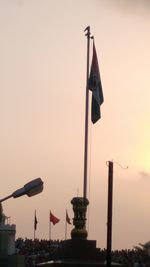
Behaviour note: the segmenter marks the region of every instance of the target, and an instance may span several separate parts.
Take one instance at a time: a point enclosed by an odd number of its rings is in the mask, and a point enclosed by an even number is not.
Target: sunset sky
[[[88,193],[89,205],[87,226],[89,233],[88,239],[97,240],[97,247],[106,248],[106,240],[108,169],[106,162],[110,160],[114,161],[113,230],[112,249],[132,248],[139,243],[150,241],[150,102],[150,0],[29,0],[0,0],[0,122],[1,126],[0,137],[0,156],[1,198],[5,197],[34,178],[41,177],[44,182],[44,192],[32,198],[25,197],[9,200],[3,204],[4,211],[7,216],[11,216],[11,223],[16,224],[17,231],[16,237],[33,238],[33,226],[34,210],[36,209],[38,222],[36,234],[37,238],[48,239],[49,229],[49,210],[60,219],[59,223],[52,227],[52,239],[65,239],[65,210],[73,218],[71,199],[77,195],[82,196],[83,186],[84,136],[86,69],[86,40],[84,29],[89,25],[94,36],[101,76],[104,98],[104,102],[101,108],[102,117],[95,125],[89,124],[89,162]],[[72,227],[68,225],[68,239]],[[92,49],[90,55],[90,63],[92,55]]]

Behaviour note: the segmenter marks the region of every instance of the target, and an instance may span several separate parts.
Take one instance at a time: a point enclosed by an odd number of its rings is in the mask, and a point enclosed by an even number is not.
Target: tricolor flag
[[[91,115],[91,119],[93,123],[96,123],[101,117],[100,110],[100,106],[103,102],[104,101],[102,87],[100,76],[99,67],[98,62],[97,55],[95,47],[95,44],[93,40],[93,54],[90,73],[88,84],[88,88],[92,91],[92,100]]]
[[[56,224],[61,220],[59,219],[52,214],[50,210],[50,222],[54,223],[52,224],[54,225]]]
[[[37,228],[37,223],[38,223],[36,214],[36,210],[35,209],[34,222],[34,230],[38,229]]]
[[[68,215],[67,210],[66,211],[66,222],[69,224],[71,224],[71,220]]]

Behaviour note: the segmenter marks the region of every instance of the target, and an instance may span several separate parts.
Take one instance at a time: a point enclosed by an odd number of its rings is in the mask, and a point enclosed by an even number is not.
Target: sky
[[[84,30],[89,24],[94,35],[101,76],[104,98],[104,102],[101,107],[102,118],[94,125],[89,121],[88,195],[89,205],[87,217],[88,239],[97,240],[97,247],[106,248],[108,171],[107,161],[114,161],[113,206],[112,249],[119,249],[132,248],[140,243],[144,243],[150,240],[149,232],[150,218],[149,214],[150,202],[149,194],[150,182],[150,128],[149,124],[150,112],[150,77],[149,73],[150,65],[150,32],[149,1],[140,0],[136,1],[120,0],[75,0],[0,0],[0,33],[1,37],[0,48],[0,121],[1,126],[0,137],[0,156],[1,198],[5,197],[34,178],[41,177],[44,182],[44,189],[42,193],[31,198],[24,196],[18,199],[10,199],[3,203],[4,214],[11,217],[11,223],[16,225],[16,238],[21,237],[33,238],[33,228],[34,212],[36,208],[38,223],[36,237],[42,239],[49,239],[49,210],[60,219],[59,223],[52,227],[52,239],[65,239],[65,213],[67,208],[70,219],[74,218],[71,202],[72,198],[83,194],[84,136],[85,103],[87,42]],[[73,226],[68,225],[66,238],[70,238],[70,233]],[[92,49],[89,56],[91,63]]]

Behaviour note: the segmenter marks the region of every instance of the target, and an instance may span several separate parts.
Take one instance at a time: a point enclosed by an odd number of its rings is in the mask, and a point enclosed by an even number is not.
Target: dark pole
[[[49,211],[49,242],[51,239],[51,222],[50,217],[51,211]]]
[[[107,267],[110,267],[111,265],[111,258],[112,242],[112,213],[113,197],[113,162],[109,161],[108,170],[108,202],[107,219],[107,253],[106,255]]]
[[[89,78],[89,60],[90,42],[90,26],[89,26],[84,30],[88,32],[86,33],[87,39],[87,62],[86,79],[86,95],[85,112],[85,138],[84,155],[84,175],[83,192],[83,197],[86,198],[87,196],[87,171],[88,153],[88,116],[89,98],[88,80]]]

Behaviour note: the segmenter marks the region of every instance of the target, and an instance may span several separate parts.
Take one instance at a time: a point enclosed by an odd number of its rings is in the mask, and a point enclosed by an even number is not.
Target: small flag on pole
[[[66,222],[69,224],[71,224],[71,220],[68,215],[67,210],[66,211]]]
[[[54,223],[52,224],[54,225],[56,224],[61,220],[59,219],[52,214],[50,210],[50,222]]]
[[[92,100],[91,115],[91,119],[93,123],[96,123],[101,117],[100,110],[100,106],[104,101],[102,87],[100,75],[98,62],[96,50],[94,40],[93,43],[93,54],[90,73],[88,84],[89,89],[92,91]]]
[[[36,210],[35,210],[34,223],[34,230],[38,229],[37,228],[37,223],[38,223],[36,214]]]

